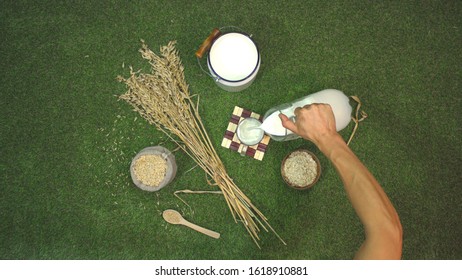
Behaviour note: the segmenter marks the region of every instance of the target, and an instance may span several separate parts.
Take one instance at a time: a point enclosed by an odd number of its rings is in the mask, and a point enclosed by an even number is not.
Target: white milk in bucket
[[[219,29],[214,29],[211,35],[205,41],[196,55],[200,59],[205,51],[210,48],[207,57],[207,64],[211,77],[215,80],[216,84],[226,91],[233,92],[241,91],[250,86],[256,77],[260,67],[261,61],[260,53],[255,43],[249,35],[239,32],[221,33]]]

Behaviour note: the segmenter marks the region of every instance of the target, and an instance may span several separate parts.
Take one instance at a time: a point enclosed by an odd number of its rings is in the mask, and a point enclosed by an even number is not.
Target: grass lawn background
[[[351,147],[381,183],[399,213],[404,231],[403,259],[462,259],[461,238],[461,165],[462,161],[461,124],[462,2],[458,1],[205,1],[16,1],[1,1],[0,18],[0,222],[0,259],[351,259],[363,240],[363,229],[348,200],[334,168],[313,144],[305,141],[271,142],[263,162],[243,157],[219,146],[232,110],[237,105],[262,114],[272,107],[327,88],[335,88],[360,97],[369,116],[361,125]],[[271,224],[286,242],[286,247],[271,233],[261,233],[261,251],[256,247],[242,225],[234,223],[224,200],[220,195],[181,195],[191,207],[184,204],[172,194],[179,189],[210,190],[203,171],[194,164],[182,151],[175,152],[178,166],[178,176],[168,187],[156,193],[143,192],[132,185],[128,167],[133,156],[146,146],[159,145],[174,149],[174,144],[148,124],[124,102],[116,98],[127,89],[115,80],[117,75],[128,76],[128,65],[147,71],[149,66],[138,54],[141,38],[155,51],[170,40],[176,40],[191,93],[200,95],[200,113],[211,138],[231,177],[268,218]],[[225,93],[199,68],[194,53],[213,27],[237,26],[253,34],[262,54],[261,68],[254,85],[240,93]],[[323,169],[322,178],[312,190],[300,193],[285,186],[279,173],[281,161],[286,154],[299,147],[308,148],[319,155]],[[169,207],[180,211],[188,220],[221,233],[221,239],[215,240],[184,227],[165,224],[160,213]],[[342,133],[346,140],[353,127],[351,123]]]

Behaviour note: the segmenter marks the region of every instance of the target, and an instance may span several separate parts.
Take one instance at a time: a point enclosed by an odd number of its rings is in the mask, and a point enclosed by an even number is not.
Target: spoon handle
[[[183,220],[182,224],[191,228],[199,232],[209,236],[213,238],[217,239],[220,237],[220,233],[215,232],[208,229],[206,229],[190,222],[186,220]]]

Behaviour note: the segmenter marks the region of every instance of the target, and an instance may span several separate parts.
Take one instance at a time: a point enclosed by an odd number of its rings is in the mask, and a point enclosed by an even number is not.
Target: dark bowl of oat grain
[[[283,160],[281,166],[281,174],[283,179],[287,185],[295,189],[300,190],[304,190],[309,189],[314,186],[319,179],[321,174],[321,167],[319,159],[311,152],[305,149],[297,149],[286,156]]]

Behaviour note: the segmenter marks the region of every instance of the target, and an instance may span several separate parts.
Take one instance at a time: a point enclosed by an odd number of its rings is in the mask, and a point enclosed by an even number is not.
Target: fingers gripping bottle
[[[298,107],[302,107],[309,104],[320,103],[329,104],[332,108],[336,123],[336,130],[339,131],[345,128],[350,123],[352,108],[349,102],[349,98],[341,91],[333,89],[326,89],[298,99],[291,103],[287,103],[271,108],[265,113],[261,127],[274,141],[286,141],[299,138],[300,137],[282,126],[282,122],[279,117],[279,114],[282,113],[292,120],[296,122],[294,111]]]

